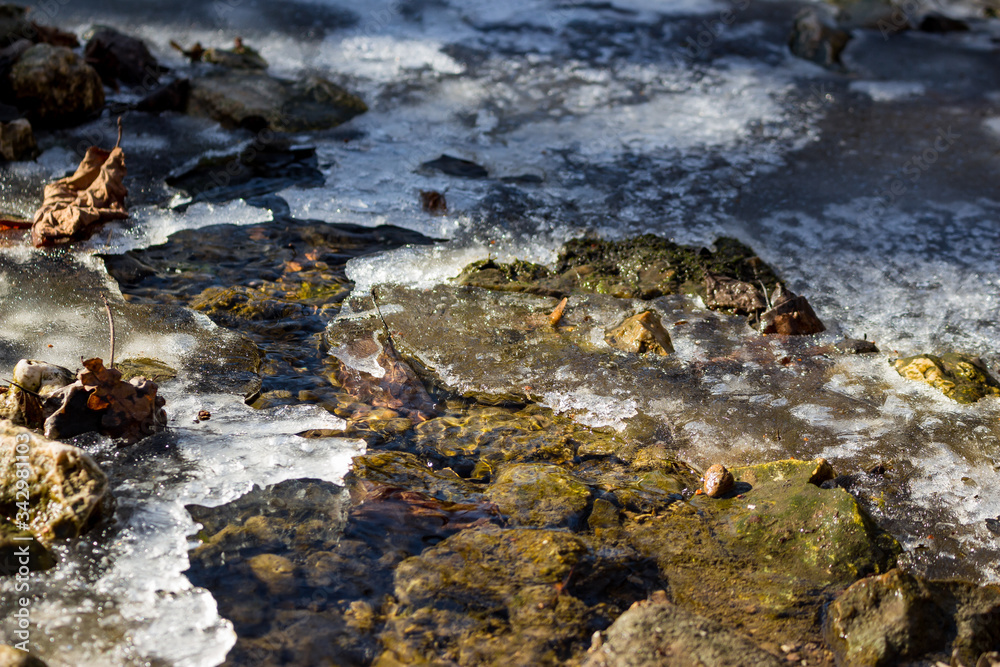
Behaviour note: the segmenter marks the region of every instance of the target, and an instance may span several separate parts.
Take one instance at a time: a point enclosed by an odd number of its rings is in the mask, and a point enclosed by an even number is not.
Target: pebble
[[[703,489],[705,494],[713,498],[721,496],[731,490],[734,484],[734,478],[730,471],[720,464],[714,464],[705,472]]]

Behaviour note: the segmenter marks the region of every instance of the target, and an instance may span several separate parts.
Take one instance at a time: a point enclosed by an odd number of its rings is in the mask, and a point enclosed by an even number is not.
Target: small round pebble
[[[703,489],[705,494],[713,498],[721,496],[731,490],[734,484],[734,477],[730,471],[720,464],[714,464],[705,472]]]

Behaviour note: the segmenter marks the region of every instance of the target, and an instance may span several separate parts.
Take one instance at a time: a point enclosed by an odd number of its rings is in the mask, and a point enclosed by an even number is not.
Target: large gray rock
[[[719,623],[684,610],[669,602],[638,601],[616,620],[606,632],[603,642],[585,663],[585,667],[658,667],[664,665],[675,667],[700,667],[707,664],[716,667],[778,667],[786,663],[756,646],[753,642],[727,629]]]
[[[366,111],[367,107],[362,100],[328,80],[315,76],[294,82],[273,77],[259,71],[231,70],[220,70],[192,80],[185,111],[190,114],[210,117],[227,127],[244,127],[291,132],[319,130],[335,127]]]
[[[10,74],[10,81],[17,103],[39,126],[64,126],[77,123],[100,111],[104,104],[104,89],[98,73],[69,48],[52,46],[47,44],[36,44],[27,50],[14,65]]]

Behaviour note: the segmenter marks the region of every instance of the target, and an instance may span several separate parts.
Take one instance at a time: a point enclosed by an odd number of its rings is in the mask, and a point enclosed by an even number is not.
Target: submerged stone
[[[582,521],[591,497],[590,489],[586,484],[558,465],[532,463],[507,466],[490,486],[487,494],[497,505],[512,526],[562,527],[577,528]]]
[[[893,570],[885,574],[858,581],[841,594],[829,607],[825,630],[827,639],[837,656],[839,663],[852,667],[878,667],[903,663],[943,660],[952,664],[971,665],[989,664],[989,653],[1000,647],[1000,589],[995,586],[977,586],[969,582],[926,580],[899,570]]]
[[[605,633],[606,638],[584,663],[584,667],[658,667],[665,664],[674,667],[700,667],[707,664],[716,667],[779,667],[785,663],[719,623],[685,610],[667,601],[656,602],[647,600],[634,603]]]
[[[622,324],[607,332],[604,340],[612,347],[625,351],[639,354],[650,353],[661,355],[667,355],[675,352],[669,336],[663,326],[658,315],[654,312],[647,310],[626,319]]]
[[[908,379],[922,382],[938,389],[947,396],[960,403],[966,404],[973,403],[987,396],[1000,396],[1000,385],[977,358],[959,353],[947,353],[940,356],[926,354],[897,359],[891,362],[899,374]]]

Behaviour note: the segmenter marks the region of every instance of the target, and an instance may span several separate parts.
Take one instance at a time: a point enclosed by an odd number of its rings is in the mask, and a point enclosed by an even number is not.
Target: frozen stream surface
[[[863,477],[857,489],[878,521],[901,539],[910,565],[929,574],[1000,583],[1000,545],[987,520],[1000,517],[1000,401],[990,398],[965,407],[896,375],[886,358],[954,350],[980,356],[995,375],[1000,374],[1000,157],[1000,21],[973,21],[970,32],[937,35],[914,31],[885,40],[877,31],[858,31],[844,54],[845,73],[830,71],[792,56],[785,45],[792,19],[805,2],[489,0],[282,0],[143,0],[74,0],[60,5],[46,21],[81,33],[98,23],[142,37],[166,66],[187,66],[168,41],[226,45],[238,34],[262,53],[278,76],[320,72],[362,96],[371,109],[337,130],[293,137],[315,147],[326,184],[278,191],[295,219],[406,227],[447,243],[404,248],[351,261],[347,270],[359,293],[380,282],[428,288],[454,277],[467,262],[488,257],[551,262],[563,240],[589,232],[609,238],[652,232],[684,244],[709,244],[721,235],[743,240],[809,301],[828,328],[818,342],[864,336],[879,343],[882,355],[842,359],[815,387],[796,384],[794,366],[776,380],[755,361],[711,367],[689,394],[630,384],[628,374],[575,372],[539,379],[530,368],[511,370],[517,381],[535,381],[544,404],[588,424],[621,427],[639,411],[668,424],[679,457],[699,466],[822,456],[846,471],[891,463],[903,480],[880,505]],[[227,346],[222,331],[198,314],[158,327],[137,311],[123,315],[121,354],[154,357],[183,368],[179,377],[162,385],[173,432],[152,465],[137,456],[113,478],[119,521],[112,541],[63,547],[61,566],[36,579],[38,650],[50,665],[217,665],[236,639],[209,592],[188,583],[188,540],[197,528],[183,506],[226,504],[252,488],[302,476],[340,482],[365,443],[345,438],[317,449],[294,434],[309,429],[340,429],[342,420],[311,404],[252,410],[223,381],[213,382],[211,363],[184,365],[188,354]],[[27,356],[76,367],[78,355],[100,356],[107,345],[99,291],[118,289],[95,256],[163,243],[173,232],[222,223],[251,225],[276,215],[259,202],[199,203],[182,210],[162,177],[206,152],[228,152],[252,138],[205,120],[167,114],[157,119],[132,115],[126,140],[132,220],[112,225],[84,246],[46,256],[23,245],[0,248],[0,371]],[[1,208],[30,215],[39,202],[40,185],[75,167],[79,142],[113,144],[113,122],[106,113],[100,120],[44,138],[39,160],[2,167]],[[667,323],[684,319],[690,326],[672,329],[679,365],[700,365],[736,339],[735,327],[689,300],[657,302]],[[419,168],[444,153],[486,167],[489,178],[465,180]],[[736,19],[696,53],[684,45],[729,7]],[[429,216],[419,204],[424,189],[446,193],[450,216]],[[457,371],[447,381],[462,386],[489,382]],[[979,2],[946,6],[956,16],[974,16]],[[210,409],[212,420],[196,427],[190,415]],[[0,579],[5,600],[14,582]],[[14,626],[0,619],[0,638]]]

